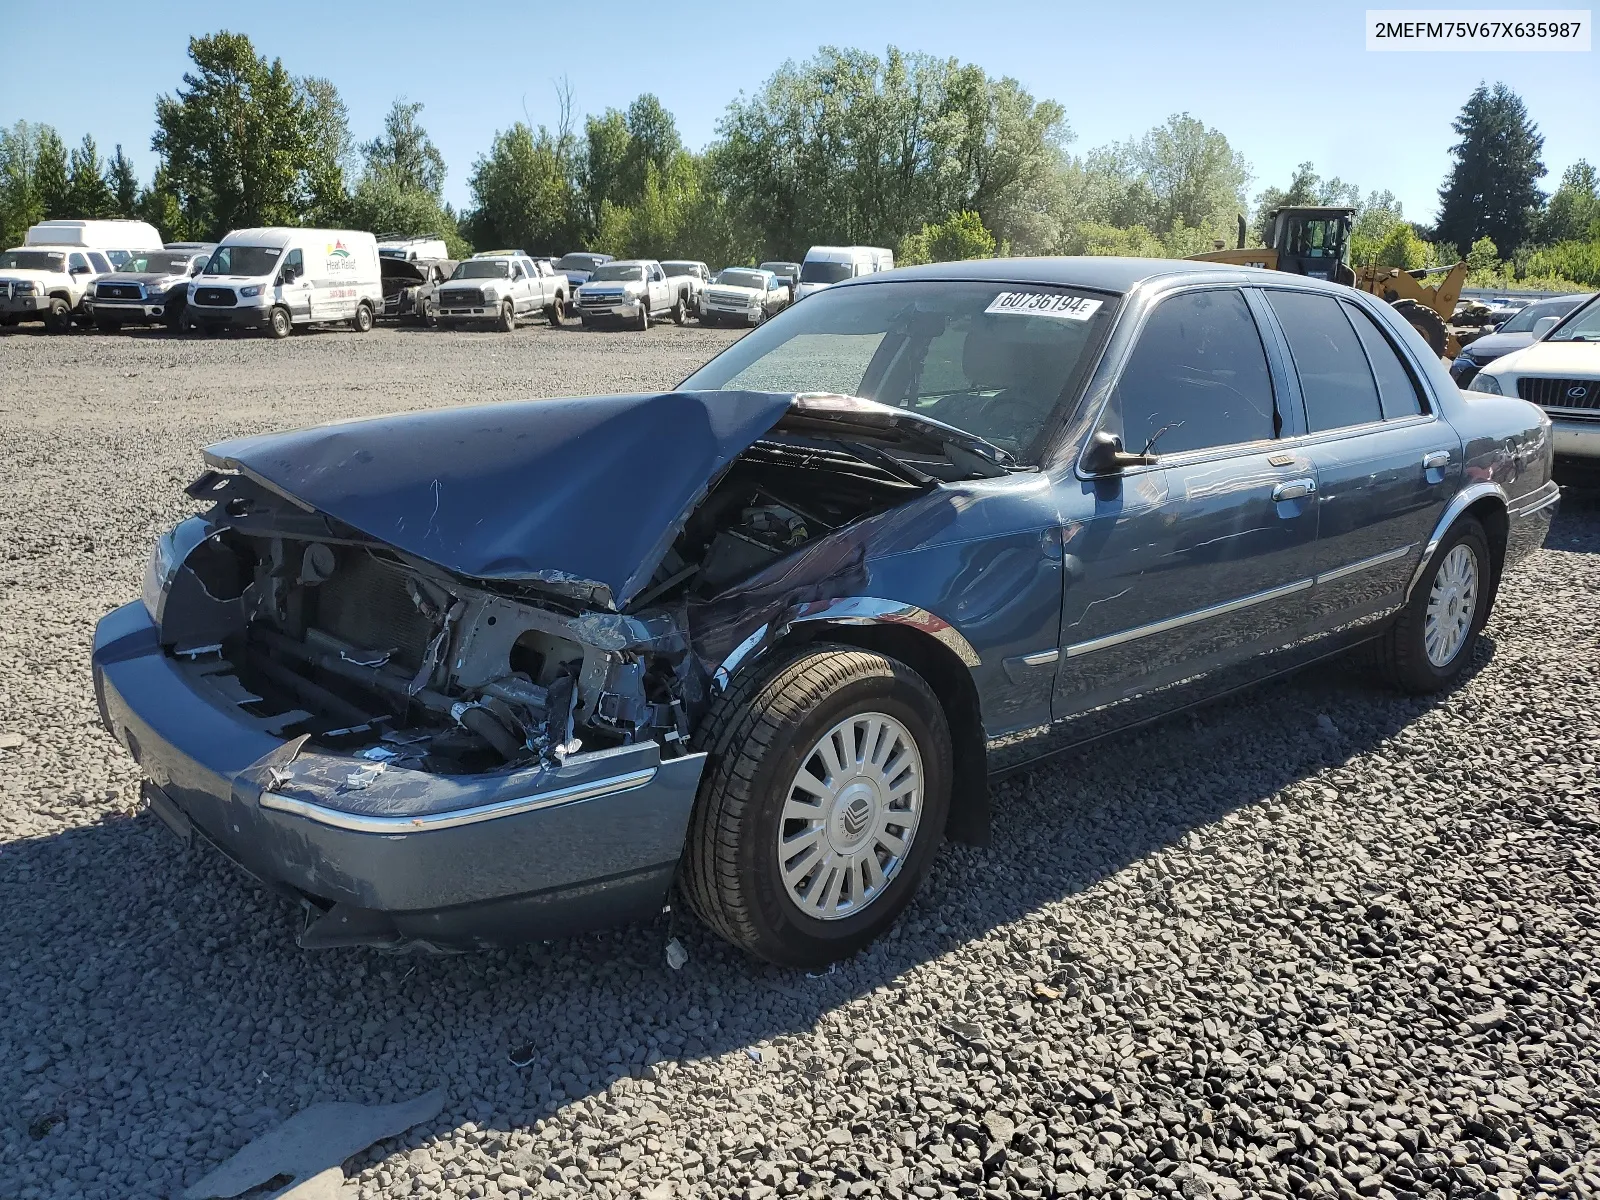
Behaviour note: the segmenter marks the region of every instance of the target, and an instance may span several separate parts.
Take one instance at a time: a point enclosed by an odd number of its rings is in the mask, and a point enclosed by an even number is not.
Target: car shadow
[[[284,1117],[314,1100],[395,1101],[443,1084],[450,1091],[442,1123],[412,1131],[409,1146],[470,1120],[480,1129],[516,1130],[667,1060],[690,1062],[727,1055],[748,1071],[798,1069],[812,1050],[786,1042],[844,1006],[1049,905],[1089,891],[1140,860],[1305,781],[1367,752],[1443,701],[1397,695],[1370,684],[1351,660],[1302,673],[1085,748],[1007,779],[996,787],[994,841],[985,849],[947,843],[916,900],[893,929],[868,950],[824,973],[784,970],[753,962],[676,910],[643,925],[552,943],[452,957],[400,956],[360,950],[305,952],[294,945],[300,911],[249,881],[205,845],[185,850],[151,814],[121,818],[5,846],[0,896],[6,915],[0,961],[41,956],[23,947],[45,941],[71,950],[47,959],[48,983],[11,969],[0,984],[12,1052],[0,1066],[0,1098],[15,1122],[61,1113],[70,1138],[74,1113],[109,1105],[127,1078],[106,1074],[101,1044],[138,1045],[157,1102],[193,1086],[184,1071],[204,1073],[213,1140],[200,1156],[173,1151],[171,1185],[189,1180],[261,1131],[236,1114],[270,1110]],[[681,970],[668,969],[663,950],[674,936],[689,953]],[[25,1074],[18,1063],[42,1046],[50,1066]],[[1485,636],[1467,678],[1490,662],[1495,643]],[[1048,954],[1072,956],[1061,925]],[[944,1038],[936,1029],[905,1028],[905,1037]],[[373,1148],[373,1162],[395,1150],[392,1140]],[[241,1035],[218,1040],[218,1021]],[[776,1042],[759,1063],[748,1052]]]
[[[1600,513],[1600,480],[1591,485],[1576,483],[1563,485],[1560,508],[1545,541],[1545,546],[1551,550],[1582,553],[1600,553],[1600,521],[1594,520]]]

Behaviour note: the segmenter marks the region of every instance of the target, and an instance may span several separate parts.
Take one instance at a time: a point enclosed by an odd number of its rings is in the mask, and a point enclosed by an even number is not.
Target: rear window
[[[1288,342],[1301,387],[1310,433],[1381,421],[1383,415],[1377,387],[1360,341],[1336,298],[1299,292],[1271,290],[1267,294]]]

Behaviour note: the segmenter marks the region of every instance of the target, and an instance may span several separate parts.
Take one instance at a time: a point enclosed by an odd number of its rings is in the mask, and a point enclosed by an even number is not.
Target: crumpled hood
[[[241,471],[286,496],[396,548],[469,578],[596,588],[596,602],[620,608],[645,586],[690,512],[719,472],[782,419],[793,399],[785,394],[719,391],[506,402],[408,413],[226,441],[206,449],[208,465]]]

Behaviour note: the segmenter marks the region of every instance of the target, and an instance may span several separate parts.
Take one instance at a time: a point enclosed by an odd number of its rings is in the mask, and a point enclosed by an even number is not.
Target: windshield
[[[852,265],[848,263],[814,260],[808,260],[802,266],[799,282],[812,283],[836,283],[852,278]]]
[[[759,264],[759,270],[769,271],[780,276],[792,276],[795,272],[795,264],[786,262],[767,262]]]
[[[1555,299],[1529,304],[1503,323],[1497,331],[1501,333],[1524,333],[1531,332],[1536,321],[1544,317],[1565,315],[1582,303],[1583,297],[1575,296],[1568,298]]]
[[[600,281],[642,281],[644,277],[644,267],[634,264],[608,263],[597,266],[591,277],[591,282]]]
[[[766,290],[765,276],[759,272],[746,269],[725,269],[714,278],[713,282],[719,285]]]
[[[141,273],[184,274],[189,270],[190,258],[186,253],[142,253],[131,255],[118,269],[123,272],[136,274]]]
[[[688,262],[668,261],[661,264],[665,274],[672,276],[693,275],[698,273],[698,263]]]
[[[280,248],[260,247],[244,245],[223,245],[216,250],[208,263],[204,273],[208,275],[231,275],[249,277],[260,277],[271,273],[282,253]]]
[[[1600,295],[1592,298],[1546,337],[1547,342],[1600,342]]]
[[[1116,301],[1069,288],[973,282],[921,281],[878,284],[821,292],[762,325],[686,380],[682,389],[837,393],[875,400],[952,425],[1030,462],[1053,410],[1073,400],[1100,337],[1114,313]]]
[[[0,269],[34,270],[48,272],[61,272],[65,270],[65,254],[60,252],[13,250],[0,254]]]
[[[506,278],[509,273],[509,264],[503,261],[487,260],[469,260],[459,264],[451,276],[451,280],[472,279],[495,279]]]
[[[1287,239],[1287,252],[1292,255],[1342,261],[1349,222],[1348,218],[1298,218],[1289,220]]]
[[[599,261],[595,255],[583,253],[573,253],[564,256],[555,263],[557,270],[591,271],[598,265]]]

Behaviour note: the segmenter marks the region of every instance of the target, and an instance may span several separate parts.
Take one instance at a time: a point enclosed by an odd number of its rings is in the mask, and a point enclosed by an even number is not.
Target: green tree
[[[214,237],[241,226],[301,224],[336,215],[343,203],[344,172],[349,153],[348,121],[336,90],[324,80],[295,81],[280,61],[258,56],[248,36],[224,31],[189,41],[189,54],[194,66],[175,95],[158,97],[152,147],[159,155],[167,184],[192,229]]]
[[[1149,192],[1153,206],[1152,230],[1162,234],[1180,223],[1194,229],[1233,227],[1237,213],[1244,210],[1244,189],[1252,174],[1243,156],[1234,150],[1222,133],[1185,113],[1171,115],[1166,123],[1149,131],[1143,138],[1127,147],[1127,159],[1138,171]]]
[[[1561,184],[1551,198],[1539,227],[1540,239],[1553,243],[1591,239],[1600,241],[1600,230],[1593,228],[1600,220],[1600,183],[1595,167],[1581,158],[1564,172]]]
[[[896,252],[896,262],[905,265],[933,262],[944,262],[993,257],[998,246],[995,237],[984,225],[978,213],[969,210],[954,214],[942,222],[926,225],[918,233],[904,238]]]
[[[140,192],[138,175],[132,163],[125,155],[121,144],[117,144],[107,170],[107,182],[112,194],[116,217],[133,218],[138,215]]]
[[[1469,276],[1488,277],[1498,277],[1504,273],[1499,249],[1494,241],[1488,237],[1482,237],[1473,242],[1466,258],[1468,266]]]
[[[417,118],[424,107],[421,102],[406,103],[403,98],[397,98],[385,117],[383,132],[377,137],[361,145],[360,149],[367,173],[385,178],[403,191],[420,191],[433,197],[436,202],[441,198],[447,171],[443,156]]]
[[[72,217],[68,153],[64,143],[53,128],[47,125],[36,127],[39,131],[35,141],[34,160],[34,188],[40,208],[40,220],[59,219]]]
[[[1402,220],[1392,225],[1383,239],[1377,246],[1370,260],[1383,267],[1397,267],[1407,270],[1415,270],[1427,265],[1428,247],[1410,224]]]
[[[161,234],[164,241],[179,241],[202,240],[204,231],[193,227],[184,213],[176,193],[168,181],[164,169],[158,167],[149,188],[141,194],[135,215],[154,226]]]
[[[43,206],[38,187],[38,162],[39,146],[44,127],[20,121],[0,132],[0,248],[9,248],[22,242],[27,229],[43,218]]]
[[[631,205],[643,197],[647,183],[648,171],[652,166],[660,176],[666,174],[674,159],[683,148],[673,116],[664,107],[655,95],[647,93],[639,96],[630,104],[625,117],[628,139],[616,188],[608,197],[615,201]]]
[[[584,219],[593,231],[598,231],[601,224],[601,208],[608,202],[614,205],[627,203],[623,182],[631,141],[626,115],[615,108],[608,108],[602,115],[587,117],[578,173],[578,183]]]
[[[1396,227],[1405,224],[1402,205],[1389,190],[1369,192],[1365,202],[1358,205],[1353,222],[1350,244],[1350,262],[1357,266],[1377,262],[1386,244],[1394,234]],[[1401,265],[1396,262],[1385,265]]]
[[[533,253],[563,253],[579,241],[581,227],[576,190],[563,161],[559,138],[541,125],[537,132],[520,122],[496,134],[489,153],[477,159],[469,183],[476,206],[465,223],[465,233],[476,245],[520,248]]]
[[[86,133],[80,145],[72,150],[69,157],[69,173],[66,204],[72,216],[88,219],[99,219],[115,215],[116,198],[107,179],[106,168],[92,136]]]
[[[1438,237],[1457,246],[1469,246],[1488,236],[1504,252],[1513,252],[1525,242],[1542,199],[1537,183],[1547,172],[1540,157],[1544,143],[1521,98],[1500,82],[1491,88],[1481,83],[1473,92],[1452,125],[1460,140],[1450,149],[1455,161],[1439,194]]]

